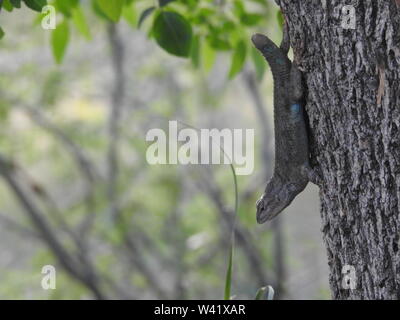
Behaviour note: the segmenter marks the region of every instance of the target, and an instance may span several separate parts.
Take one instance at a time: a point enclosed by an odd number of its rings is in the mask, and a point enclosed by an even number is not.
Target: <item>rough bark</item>
[[[320,192],[321,206],[322,230],[330,268],[330,284],[333,299],[400,299],[400,257],[399,246],[400,224],[399,218],[400,186],[400,68],[400,2],[395,0],[329,1],[312,0],[306,1],[276,0],[286,18],[290,30],[291,44],[304,72],[308,92],[306,109],[309,117],[311,141],[312,164],[322,173],[323,185]],[[343,16],[342,7],[349,4],[354,6],[356,15],[355,29],[346,29],[341,26]],[[355,268],[355,289],[348,289],[342,283],[346,264]]]

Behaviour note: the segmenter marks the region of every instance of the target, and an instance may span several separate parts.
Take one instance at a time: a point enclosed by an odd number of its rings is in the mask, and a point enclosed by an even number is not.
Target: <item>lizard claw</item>
[[[320,187],[322,186],[322,180],[321,176],[317,173],[315,169],[313,169],[308,165],[306,165],[302,167],[302,168],[305,175],[308,179],[311,182],[316,185]]]

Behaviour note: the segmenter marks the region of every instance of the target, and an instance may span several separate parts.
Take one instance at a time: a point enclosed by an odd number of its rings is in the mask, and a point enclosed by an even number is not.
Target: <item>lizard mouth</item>
[[[271,218],[266,210],[266,206],[264,200],[264,196],[262,196],[256,203],[257,212],[256,215],[257,222],[258,224],[262,224],[271,219]]]
[[[264,194],[256,203],[257,212],[256,215],[257,223],[262,224],[273,219],[274,218],[280,213],[290,204],[291,200],[290,201],[276,200],[275,198],[271,199],[264,193]]]

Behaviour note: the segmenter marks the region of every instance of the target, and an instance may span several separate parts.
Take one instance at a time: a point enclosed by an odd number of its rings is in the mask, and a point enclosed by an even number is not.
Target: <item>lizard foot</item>
[[[322,181],[323,181],[320,175],[320,174],[317,173],[316,170],[312,169],[309,165],[304,165],[302,168],[302,170],[304,174],[308,179],[311,182],[319,187],[323,186],[322,185]]]

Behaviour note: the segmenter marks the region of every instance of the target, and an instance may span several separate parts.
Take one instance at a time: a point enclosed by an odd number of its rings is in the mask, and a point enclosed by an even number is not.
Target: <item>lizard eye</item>
[[[274,196],[274,200],[277,202],[282,202],[284,199],[284,197],[282,193],[280,193],[282,192],[278,193]]]

